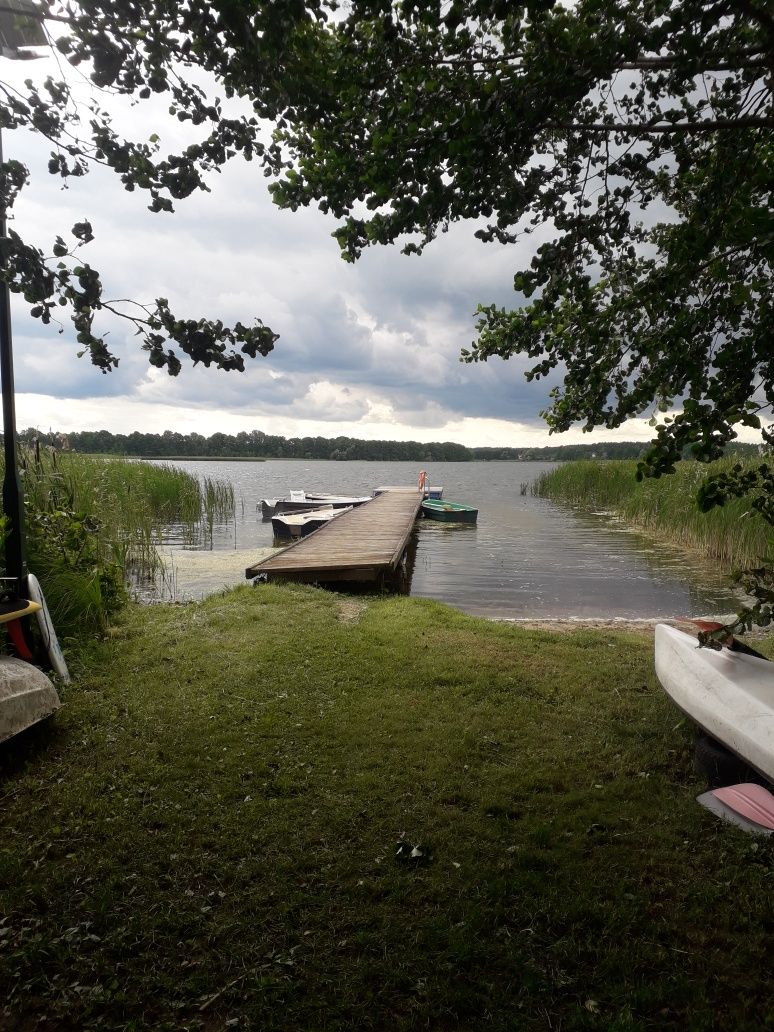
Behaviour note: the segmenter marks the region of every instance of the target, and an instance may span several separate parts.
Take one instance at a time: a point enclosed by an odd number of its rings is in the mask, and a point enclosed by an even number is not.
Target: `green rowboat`
[[[477,523],[478,509],[464,504],[440,499],[427,499],[422,502],[421,508],[423,516],[438,521],[460,523]]]

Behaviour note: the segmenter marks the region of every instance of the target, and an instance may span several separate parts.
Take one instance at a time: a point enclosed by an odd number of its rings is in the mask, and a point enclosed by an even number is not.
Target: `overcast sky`
[[[109,344],[120,357],[119,370],[104,376],[79,351],[69,321],[62,332],[29,317],[19,296],[12,297],[18,426],[69,431],[88,429],[233,433],[254,430],[283,435],[459,442],[468,445],[534,445],[594,440],[579,431],[549,438],[540,416],[550,384],[524,382],[521,359],[462,365],[458,353],[473,341],[476,302],[516,305],[511,279],[538,241],[530,236],[524,249],[477,242],[470,224],[457,225],[419,256],[402,256],[397,247],[370,250],[354,266],[343,262],[330,235],[335,223],[317,211],[282,212],[271,203],[260,168],[237,159],[212,181],[212,191],[179,202],[175,215],[148,213],[146,194],[125,192],[114,175],[98,168],[66,190],[44,170],[51,147],[27,133],[4,133],[4,155],[26,161],[33,176],[14,212],[14,228],[49,254],[56,233],[66,236],[73,223],[88,217],[97,239],[82,251],[84,259],[101,271],[107,297],[147,300],[166,296],[177,316],[220,318],[228,324],[259,317],[281,335],[272,354],[250,362],[244,375],[185,366],[177,379],[150,367],[128,325],[112,325]],[[164,105],[140,105],[121,114],[122,124],[139,138],[160,134],[163,154],[183,142],[179,126],[163,116]],[[600,431],[595,439],[646,440],[653,433],[642,420],[614,432]],[[26,65],[2,61],[3,78],[57,71],[48,60]]]

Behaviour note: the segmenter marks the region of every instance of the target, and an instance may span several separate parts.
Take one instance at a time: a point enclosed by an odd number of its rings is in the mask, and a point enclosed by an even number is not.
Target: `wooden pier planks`
[[[404,552],[424,495],[418,488],[379,488],[380,493],[368,502],[338,516],[316,531],[279,552],[247,568],[246,577],[250,579],[264,573],[269,580],[276,578],[306,581],[363,581],[378,580],[383,574],[396,569]]]

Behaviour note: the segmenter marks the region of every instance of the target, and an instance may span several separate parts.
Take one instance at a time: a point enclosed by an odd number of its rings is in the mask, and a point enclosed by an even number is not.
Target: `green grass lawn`
[[[185,606],[129,607],[111,636],[74,660],[76,681],[61,692],[65,706],[50,723],[4,746],[0,755],[0,1029],[179,1029],[497,1029],[759,1029],[774,1022],[770,986],[774,852],[771,844],[723,825],[694,802],[705,786],[692,771],[692,732],[655,682],[649,635],[585,631],[555,634],[470,618],[435,603],[407,598],[350,598],[303,587],[263,586]],[[429,849],[431,862],[417,866],[395,858],[400,840]]]

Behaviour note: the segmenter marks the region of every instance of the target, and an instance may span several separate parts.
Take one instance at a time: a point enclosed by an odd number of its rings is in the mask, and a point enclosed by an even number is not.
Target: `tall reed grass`
[[[231,519],[235,505],[232,486],[208,479],[203,482],[176,467],[79,454],[21,451],[20,468],[25,500],[29,565],[42,582],[55,621],[64,634],[75,634],[101,625],[126,598],[126,577],[152,579],[162,568],[157,549],[165,527],[174,524],[189,528],[192,537],[212,531],[213,522]]]
[[[734,465],[738,459],[724,459],[708,465],[687,461],[679,462],[673,474],[637,482],[635,478],[637,462],[620,460],[580,461],[565,464],[538,477],[532,487],[534,494],[591,510],[600,510],[620,516],[628,523],[654,535],[701,554],[730,571],[758,564],[774,550],[774,529],[740,500],[731,501],[706,513],[701,512],[697,503],[698,489],[706,476]]]

